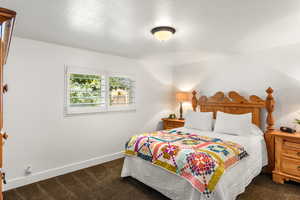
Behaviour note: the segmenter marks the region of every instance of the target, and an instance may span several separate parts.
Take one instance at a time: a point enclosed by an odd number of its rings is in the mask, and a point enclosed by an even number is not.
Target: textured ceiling
[[[290,0],[0,0],[0,6],[16,10],[18,14],[15,32],[17,36],[91,50],[139,59],[147,59],[165,62],[169,64],[177,64],[183,62],[191,62],[216,56],[220,56],[264,49],[283,45],[296,43],[300,41],[300,0]],[[160,42],[155,40],[150,33],[151,28],[160,25],[167,25],[175,27],[177,31],[173,38],[166,42]]]

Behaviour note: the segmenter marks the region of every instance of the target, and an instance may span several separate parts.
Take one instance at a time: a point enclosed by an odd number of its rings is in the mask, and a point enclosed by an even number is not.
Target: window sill
[[[94,110],[79,109],[75,110],[69,110],[66,108],[64,112],[64,116],[67,117],[69,117],[81,115],[93,115],[102,113],[119,112],[124,112],[128,111],[128,112],[132,111],[136,111],[136,107],[134,106],[116,106],[112,107]]]

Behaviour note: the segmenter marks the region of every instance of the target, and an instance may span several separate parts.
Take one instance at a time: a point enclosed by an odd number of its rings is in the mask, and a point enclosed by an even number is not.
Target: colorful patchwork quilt
[[[152,163],[153,164],[178,175],[190,182],[192,186],[209,198],[220,178],[226,169],[232,166],[240,160],[248,155],[247,153],[241,145],[228,141],[224,141],[218,138],[212,138],[191,133],[186,133],[176,130],[170,131],[161,131],[150,133],[145,133],[140,135],[136,135],[130,138],[125,147],[125,154],[131,156],[136,156]]]

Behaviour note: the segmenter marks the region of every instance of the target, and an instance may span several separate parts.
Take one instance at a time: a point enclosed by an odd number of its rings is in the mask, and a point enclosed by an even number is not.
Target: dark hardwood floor
[[[4,200],[166,200],[169,199],[165,197],[158,192],[132,178],[121,179],[120,175],[122,167],[123,159],[119,159],[114,161],[106,163],[64,175],[49,179],[8,191],[4,193]],[[294,183],[289,183],[282,185],[272,183],[270,175],[259,175],[247,188],[245,192],[238,197],[238,200],[300,200],[300,184]]]

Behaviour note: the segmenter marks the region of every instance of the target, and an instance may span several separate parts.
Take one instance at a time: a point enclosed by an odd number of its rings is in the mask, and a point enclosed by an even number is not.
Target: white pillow
[[[214,132],[223,133],[234,135],[247,135],[251,134],[252,126],[252,115],[251,113],[243,114],[229,114],[221,112],[217,112],[217,117],[214,129]]]
[[[184,127],[187,128],[196,129],[204,131],[212,131],[212,113],[210,112],[195,112],[190,110],[190,111],[187,112],[186,117],[185,123]]]

